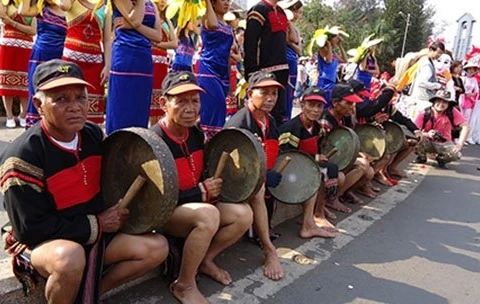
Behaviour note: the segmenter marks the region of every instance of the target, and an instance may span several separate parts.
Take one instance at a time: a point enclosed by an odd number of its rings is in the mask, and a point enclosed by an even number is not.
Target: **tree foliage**
[[[387,70],[390,66],[390,62],[401,55],[407,15],[410,14],[410,21],[406,43],[405,52],[417,51],[425,47],[427,39],[432,34],[434,9],[426,4],[427,0],[337,0],[332,8],[322,1],[313,0],[304,6],[303,16],[298,25],[306,45],[311,38],[315,30],[328,25],[332,26],[337,25],[343,26],[351,36],[345,39],[344,45],[346,50],[359,46],[362,40],[370,34],[375,33],[377,37],[383,37],[384,41],[379,48],[377,55],[381,68]]]

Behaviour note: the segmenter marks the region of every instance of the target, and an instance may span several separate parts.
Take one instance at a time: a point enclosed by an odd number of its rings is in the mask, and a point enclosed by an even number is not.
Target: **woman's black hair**
[[[455,61],[452,61],[450,68],[450,73],[451,71],[452,75],[456,67],[461,66],[463,66],[461,61],[457,60],[453,60]]]
[[[445,47],[444,43],[438,41],[433,43],[429,46],[429,48],[430,50],[435,51],[438,49],[443,50],[441,51],[445,52]]]

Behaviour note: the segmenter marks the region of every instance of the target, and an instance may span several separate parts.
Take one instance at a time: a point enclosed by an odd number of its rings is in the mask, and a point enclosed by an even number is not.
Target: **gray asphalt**
[[[278,293],[264,304],[301,303],[461,303],[480,303],[480,290],[477,285],[480,280],[480,173],[477,168],[480,164],[480,147],[469,146],[464,151],[465,159],[456,164],[450,165],[450,170],[435,169],[431,170],[420,186],[402,203],[373,225],[365,232],[333,255],[330,259]]]

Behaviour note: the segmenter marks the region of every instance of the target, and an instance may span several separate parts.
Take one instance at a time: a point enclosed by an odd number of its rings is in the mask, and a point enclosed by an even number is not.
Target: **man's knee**
[[[195,227],[212,233],[213,235],[218,230],[220,222],[220,214],[217,208],[213,205],[205,204],[206,205],[201,207],[196,210],[195,223]]]
[[[169,250],[168,243],[165,237],[159,234],[150,234],[139,236],[140,240],[135,246],[141,247],[140,254],[141,256],[138,258],[145,259],[154,267],[159,265],[166,259]]]
[[[51,266],[51,274],[55,273],[63,277],[75,277],[81,279],[86,263],[85,251],[83,247],[79,244],[74,242],[65,242],[65,244],[61,246],[56,247],[53,251],[50,256]],[[47,269],[50,267],[46,267]]]
[[[252,225],[253,221],[253,212],[249,204],[237,204],[236,208],[235,209],[236,220],[241,226],[246,228],[247,229]]]

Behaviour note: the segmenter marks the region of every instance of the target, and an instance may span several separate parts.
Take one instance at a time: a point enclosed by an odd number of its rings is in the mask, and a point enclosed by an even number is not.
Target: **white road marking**
[[[282,248],[281,251],[286,253],[281,255],[287,257],[281,259],[286,275],[283,280],[276,282],[269,280],[264,277],[262,267],[257,268],[253,273],[235,282],[207,298],[212,303],[236,303],[255,304],[260,303],[264,300],[271,297],[283,288],[292,283],[303,275],[319,266],[321,262],[329,259],[334,252],[340,249],[350,242],[357,236],[361,234],[376,221],[385,215],[399,203],[405,200],[423,180],[428,171],[428,167],[412,163],[406,168],[409,173],[409,177],[400,181],[399,185],[391,188],[376,199],[339,223],[337,225],[341,232],[333,241],[333,251],[328,251],[322,248],[325,243],[324,239],[316,238],[310,240],[298,247],[289,250],[301,253],[314,260],[314,263],[309,265],[300,265],[291,260],[291,254],[288,254],[288,249]]]

